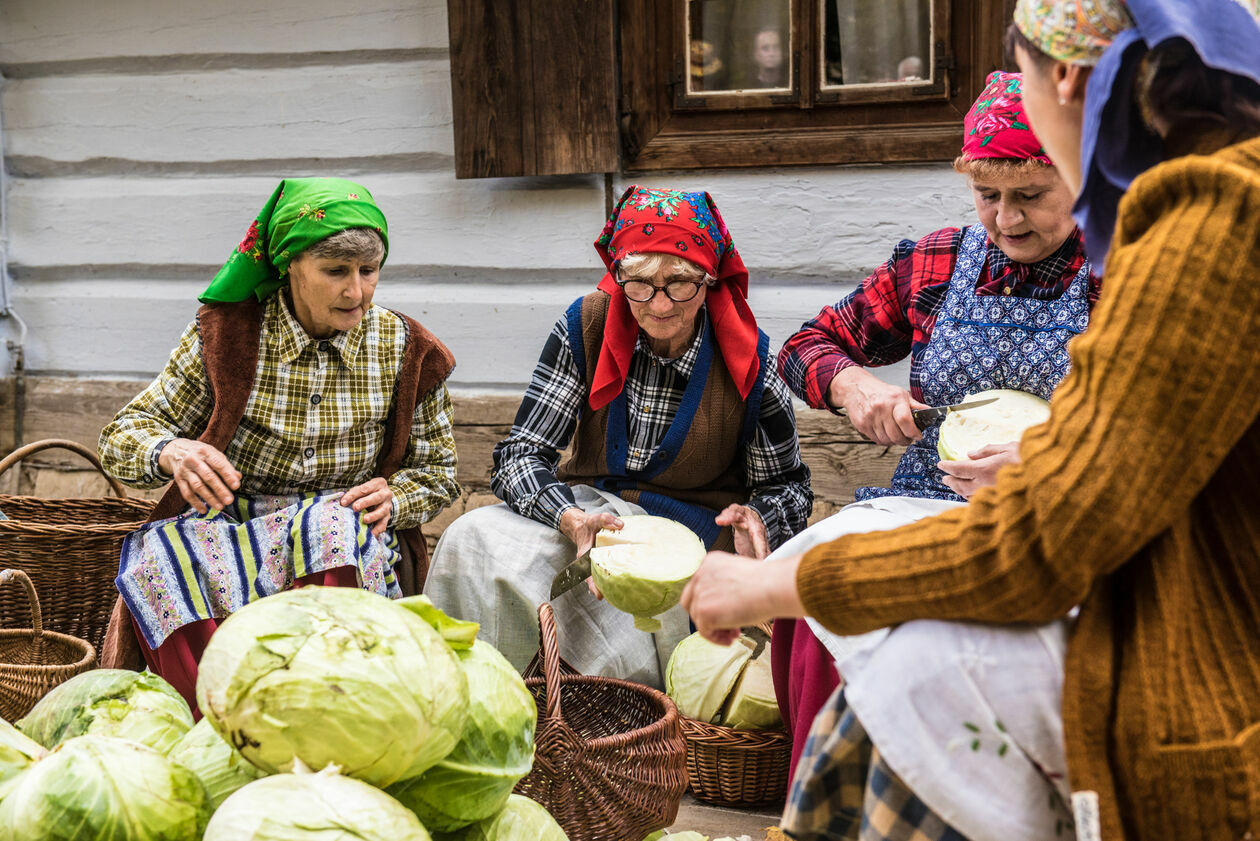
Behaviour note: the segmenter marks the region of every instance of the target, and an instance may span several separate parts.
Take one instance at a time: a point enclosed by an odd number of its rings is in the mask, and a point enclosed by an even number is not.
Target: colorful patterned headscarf
[[[608,270],[597,287],[612,296],[589,402],[593,410],[608,404],[623,389],[639,328],[616,278],[617,261],[633,253],[662,253],[680,256],[702,267],[717,283],[707,291],[706,305],[721,354],[741,396],[747,398],[756,380],[759,364],[757,354],[758,329],[747,302],[748,274],[717,208],[708,193],[647,188],[632,184],[624,193],[594,245]]]
[[[385,217],[366,188],[349,180],[330,178],[302,178],[282,180],[250,227],[247,233],[199,299],[202,303],[243,301],[253,295],[261,300],[286,283],[289,265],[293,258],[319,241],[351,228],[370,228],[380,235],[385,246],[385,256],[388,252],[388,237]]]
[[[1033,160],[1049,166],[1053,165],[1030,126],[1024,112],[1022,101],[1022,74],[994,71],[987,79],[985,88],[965,116],[962,155],[967,161],[994,158]]]
[[[1146,52],[1177,38],[1188,43],[1206,66],[1260,83],[1260,0],[1128,0],[1122,6],[1118,0],[1017,0],[1015,24],[1032,43],[1057,60],[1093,66],[1086,88],[1082,140],[1082,187],[1073,212],[1084,235],[1087,253],[1094,266],[1104,266],[1121,198],[1135,177],[1164,159],[1163,140],[1145,124],[1134,102],[1135,80]]]
[[[1122,0],[1018,0],[1014,15],[1015,24],[1028,40],[1050,57],[1069,63],[1093,66],[1119,33],[1133,26],[1133,21]]]

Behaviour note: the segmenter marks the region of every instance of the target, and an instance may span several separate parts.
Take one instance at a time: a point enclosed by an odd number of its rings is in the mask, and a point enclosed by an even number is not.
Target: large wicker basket
[[[543,677],[525,680],[539,707],[534,768],[516,787],[516,791],[542,804],[554,817],[572,841],[636,841],[673,823],[687,785],[686,748],[676,707],[663,693],[642,685],[618,679],[562,673],[552,607],[546,602],[539,609]]]
[[[30,496],[0,495],[0,512],[8,519],[0,519],[0,566],[24,570],[42,597],[44,625],[50,630],[87,640],[99,653],[117,595],[114,580],[118,572],[123,537],[143,525],[155,502],[128,498],[122,486],[106,475],[117,498],[44,499]],[[20,447],[0,462],[0,475],[29,455],[51,448],[64,448],[80,454],[105,475],[95,453],[74,441],[50,439]],[[14,588],[0,589],[0,628],[30,628],[33,623],[24,596]]]
[[[741,807],[781,804],[785,801],[790,760],[791,741],[784,730],[745,730],[716,725],[682,716],[681,722],[687,745],[687,763],[692,794],[698,799],[715,805]]]
[[[49,691],[59,684],[92,667],[96,660],[96,653],[91,644],[81,639],[43,629],[38,597],[30,579],[22,570],[0,569],[0,589],[12,581],[23,585],[34,627],[28,630],[0,630],[0,718],[12,722],[23,716]]]

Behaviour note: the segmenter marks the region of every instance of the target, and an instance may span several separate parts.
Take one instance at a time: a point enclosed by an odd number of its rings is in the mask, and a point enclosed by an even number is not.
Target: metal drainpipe
[[[3,93],[6,83],[4,76],[0,73],[0,317],[12,318],[19,326],[19,336],[17,341],[10,339],[6,341],[6,347],[12,357],[14,370],[14,447],[22,446],[24,433],[25,393],[24,348],[27,331],[25,323],[11,305],[11,289],[12,283],[7,264],[9,217],[7,203],[8,181],[7,165],[5,159],[5,137],[3,115]]]

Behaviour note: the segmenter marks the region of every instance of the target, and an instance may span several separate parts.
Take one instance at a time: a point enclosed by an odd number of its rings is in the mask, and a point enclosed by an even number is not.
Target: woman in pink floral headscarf
[[[855,427],[871,441],[907,449],[887,487],[859,488],[856,502],[799,535],[771,555],[771,560],[803,551],[844,534],[890,529],[963,504],[979,488],[993,483],[999,468],[1018,460],[1019,442],[996,443],[958,462],[940,462],[937,450],[938,423],[920,431],[911,416],[913,409],[959,402],[971,393],[992,388],[1020,389],[1048,399],[1068,369],[1066,343],[1086,327],[1100,287],[1084,256],[1082,239],[1070,214],[1072,197],[1024,116],[1020,74],[995,72],[965,118],[962,149],[954,168],[967,177],[981,225],[939,230],[916,242],[902,240],[891,258],[844,300],[824,310],[787,341],[779,357],[780,374],[794,392],[816,409],[845,410]],[[793,737],[793,767],[804,752],[810,726],[845,674],[854,705],[896,709],[882,694],[906,695],[888,681],[878,687],[856,686],[845,662],[882,643],[884,632],[863,639],[838,638],[810,620],[776,621],[772,653],[778,702]],[[886,791],[903,792],[908,803],[919,801],[879,757],[868,757],[870,741],[854,730],[853,767],[862,780],[887,778]],[[865,370],[906,359],[911,360],[909,389],[888,383]],[[861,816],[862,785],[857,787],[854,820]],[[1012,769],[1023,760],[998,760]],[[895,754],[898,744],[884,745],[874,744]]]

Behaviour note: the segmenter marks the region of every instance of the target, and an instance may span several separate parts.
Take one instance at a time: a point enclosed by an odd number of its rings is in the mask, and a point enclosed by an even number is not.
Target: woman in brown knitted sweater
[[[1008,468],[966,507],[895,531],[851,536],[769,565],[712,554],[684,594],[684,604],[703,633],[727,641],[738,627],[767,617],[812,615],[836,633],[852,634],[920,619],[1043,624],[1080,605],[1067,649],[1062,716],[1076,834],[1079,839],[1239,839],[1260,836],[1260,488],[1260,52],[1254,5],[1232,0],[1128,0],[1019,0],[1014,50],[1026,80],[1025,103],[1035,130],[1069,182],[1080,190],[1077,209],[1091,261],[1104,261],[1104,291],[1089,331],[1072,344],[1073,370],[1053,398],[1051,420],[1024,435],[1021,464]],[[842,780],[829,776],[824,715],[816,721],[814,765],[799,770],[784,822],[795,838],[824,838]]]

